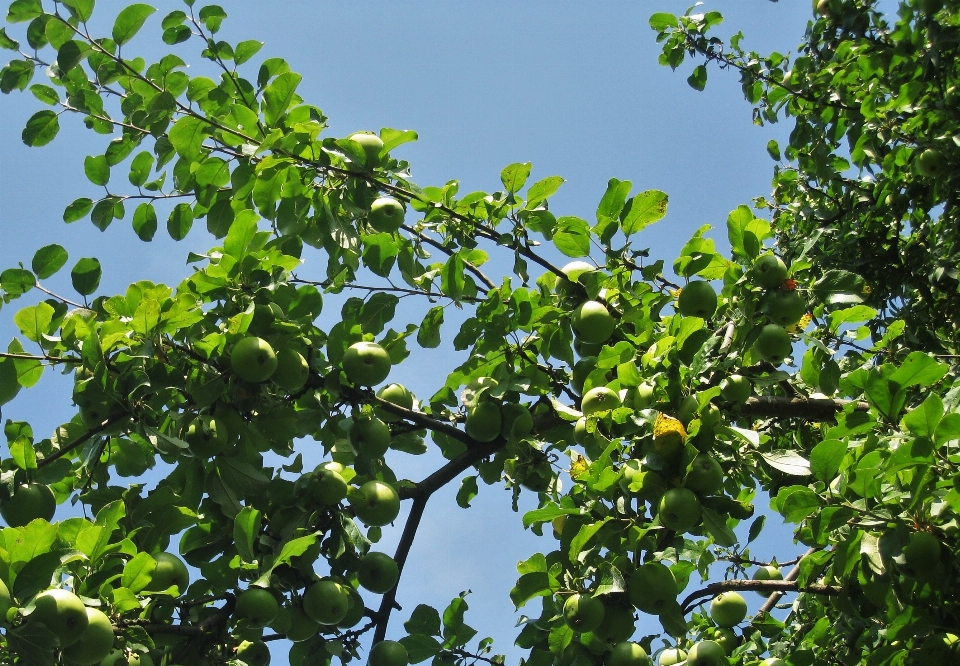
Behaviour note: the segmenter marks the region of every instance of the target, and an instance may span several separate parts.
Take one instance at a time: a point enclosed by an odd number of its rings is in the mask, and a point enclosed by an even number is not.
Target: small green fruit
[[[387,452],[391,439],[391,434],[389,428],[383,420],[375,417],[362,417],[354,420],[349,431],[349,437],[352,445],[359,451],[373,458],[380,458]]]
[[[665,493],[661,499],[657,515],[662,525],[678,533],[685,533],[700,523],[701,515],[701,505],[694,492],[686,488],[672,488]]]
[[[722,488],[723,482],[723,471],[717,460],[709,454],[701,453],[694,458],[684,480],[685,487],[701,495],[712,495]]]
[[[190,446],[190,450],[199,458],[207,459],[224,452],[229,443],[229,434],[226,424],[221,420],[209,415],[201,415],[191,421],[184,435],[184,440]]]
[[[651,663],[650,659],[643,647],[637,643],[624,641],[615,646],[607,660],[607,666],[649,666]]]
[[[601,344],[607,341],[612,335],[616,327],[616,323],[606,306],[597,301],[586,301],[575,310],[572,317],[572,327],[577,337],[585,342],[595,344]]]
[[[414,397],[406,388],[399,384],[394,383],[386,386],[377,391],[377,397],[409,410],[413,408]],[[374,411],[377,416],[382,420],[389,423],[400,421],[402,417],[394,414],[382,408],[376,407]]]
[[[613,410],[621,406],[621,401],[619,395],[612,390],[606,387],[596,387],[586,392],[581,401],[581,411],[585,417],[601,411]]]
[[[279,603],[271,592],[261,587],[249,587],[237,597],[234,616],[238,619],[245,619],[250,627],[264,627],[274,620],[280,609]]]
[[[719,627],[732,627],[738,624],[746,617],[747,609],[747,605],[743,596],[736,592],[731,591],[721,593],[711,601],[710,608],[710,615]]]
[[[792,340],[783,327],[775,324],[768,324],[762,328],[760,334],[755,343],[754,349],[763,360],[778,366],[792,353]]]
[[[61,648],[65,648],[78,642],[86,630],[89,624],[89,618],[81,599],[71,592],[63,589],[53,589],[39,593],[34,600],[35,609],[29,617],[30,622],[41,622],[59,638]]]
[[[400,229],[403,223],[405,212],[401,203],[392,197],[380,197],[372,203],[368,217],[368,222],[372,228],[379,232],[386,233],[393,233]]]
[[[253,383],[261,383],[267,381],[273,374],[277,367],[277,357],[271,345],[260,337],[248,336],[237,342],[231,353],[231,367],[238,376],[245,381]]]
[[[56,512],[56,499],[50,488],[43,484],[32,482],[15,487],[12,496],[0,502],[0,514],[9,527],[21,527],[36,519],[51,520]]]
[[[929,177],[938,177],[947,169],[947,162],[943,155],[939,150],[932,148],[928,148],[921,152],[917,160],[917,170],[922,176]]]
[[[929,576],[940,560],[941,550],[941,545],[935,536],[928,532],[914,532],[910,534],[908,544],[903,547],[903,553],[906,564],[906,573],[918,578]]]
[[[369,552],[361,560],[357,572],[359,582],[362,587],[377,594],[384,594],[395,586],[399,578],[399,568],[394,559],[382,552]]]
[[[726,654],[722,647],[714,641],[710,640],[705,640],[697,643],[690,649],[687,659],[687,666],[720,666],[727,663]]]
[[[721,390],[721,398],[726,401],[736,404],[741,404],[745,403],[752,393],[752,385],[749,379],[738,374],[735,374],[723,379],[720,384]]]
[[[350,607],[350,595],[346,586],[329,579],[323,579],[308,587],[303,597],[303,609],[309,618],[322,625],[336,625],[344,619]]]
[[[189,584],[189,574],[186,566],[180,558],[170,553],[162,552],[154,556],[156,567],[151,573],[151,581],[145,591],[156,592],[165,591],[175,585],[179,596],[185,592]]]
[[[353,344],[345,352],[342,362],[342,366],[347,378],[351,383],[362,386],[375,386],[384,381],[389,374],[392,364],[389,354],[382,346],[372,342],[361,341]]]
[[[269,666],[271,658],[270,652],[268,647],[263,641],[257,640],[251,641],[246,639],[238,646],[236,655],[239,660],[247,664],[247,666]]]
[[[759,567],[753,575],[753,580],[763,581],[770,580],[783,580],[783,575],[779,567],[769,565]],[[764,597],[769,597],[772,593],[772,591],[757,591],[758,594]]]
[[[590,632],[599,627],[603,620],[605,609],[603,604],[599,599],[582,594],[574,594],[568,597],[563,607],[563,617],[567,625],[576,631],[582,633]]]
[[[383,526],[391,523],[399,515],[400,501],[397,491],[390,485],[380,481],[372,480],[363,484],[356,495],[350,495],[350,501],[356,512],[357,517],[365,524],[369,526]]]
[[[407,666],[409,662],[408,654],[406,649],[401,643],[390,640],[383,640],[374,645],[370,652],[368,662],[369,666]]]
[[[771,253],[763,255],[756,259],[753,265],[751,274],[754,282],[759,286],[765,289],[772,289],[780,287],[783,283],[787,276],[788,271],[784,262],[778,257]]]
[[[467,411],[465,430],[468,436],[479,442],[491,442],[499,436],[503,425],[501,411],[498,403],[488,400],[483,400]]]
[[[677,648],[671,648],[663,651],[658,658],[658,666],[674,666],[686,660],[688,655],[684,650]]]
[[[659,615],[664,609],[676,603],[676,599],[679,592],[675,577],[670,569],[661,563],[657,562],[649,562],[638,567],[629,580],[627,590],[632,604],[644,613]]]
[[[780,290],[774,294],[770,306],[770,320],[775,324],[786,327],[798,323],[806,312],[807,306],[806,302],[800,294],[795,290]]]
[[[347,138],[361,145],[366,158],[364,166],[369,170],[375,168],[380,163],[380,154],[384,146],[382,139],[372,132],[361,131],[352,134]]]
[[[689,283],[681,290],[676,307],[683,317],[699,317],[707,320],[714,314],[717,308],[717,294],[708,281],[694,280]]]
[[[306,383],[309,377],[309,366],[305,358],[297,350],[286,348],[277,353],[277,367],[271,378],[273,382],[289,393],[294,393],[300,390]]]

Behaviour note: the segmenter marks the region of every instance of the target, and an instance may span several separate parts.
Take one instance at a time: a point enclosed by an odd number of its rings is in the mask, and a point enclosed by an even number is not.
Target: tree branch
[[[130,417],[128,414],[122,414],[106,420],[98,426],[88,431],[61,448],[50,456],[45,458],[37,463],[37,469],[42,468],[67,454],[118,422]]]
[[[397,564],[401,577],[406,560],[416,535],[429,495],[430,494],[416,497],[413,503],[393,559]],[[384,640],[392,609],[395,603],[396,594],[399,584],[399,578],[397,584],[383,596],[376,619],[376,626],[373,639],[373,645]]]
[[[832,596],[840,594],[843,589],[839,587],[815,584],[800,588],[795,580],[788,580],[729,580],[710,584],[705,587],[690,594],[681,604],[681,612],[686,615],[698,604],[700,599],[714,597],[723,592],[730,591],[773,591],[781,597],[787,592],[805,592]]]
[[[430,245],[452,257],[455,253],[444,245],[420,232],[417,231],[409,225],[404,224],[401,228],[410,233],[416,236],[425,243]],[[488,289],[496,289],[497,285],[473,264],[461,258],[465,268],[483,282]]]
[[[754,621],[761,619],[763,615],[770,612],[776,605],[785,593],[781,591],[775,591],[762,606],[754,617]],[[818,551],[816,548],[811,548],[804,553],[784,579],[784,582],[790,582],[794,581],[798,578],[800,570],[800,565],[803,559],[812,554]]]
[[[835,419],[836,413],[842,411],[847,405],[854,403],[854,411],[870,411],[868,402],[831,399],[795,398],[768,396],[766,397],[750,397],[740,410],[745,416],[787,418],[791,417],[802,418],[813,421],[831,421]]]

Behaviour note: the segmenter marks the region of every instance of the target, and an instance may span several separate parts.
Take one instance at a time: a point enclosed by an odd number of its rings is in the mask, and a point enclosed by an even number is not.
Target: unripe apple
[[[753,575],[753,580],[763,581],[768,580],[783,580],[783,575],[779,567],[769,565],[759,567]],[[764,597],[768,597],[774,592],[770,591],[757,591],[758,594]]]
[[[149,586],[144,590],[151,592],[163,592],[175,585],[179,596],[185,592],[189,584],[189,574],[186,566],[180,558],[170,553],[161,552],[153,556],[157,566],[151,573],[151,580]]]
[[[253,336],[249,336],[242,339],[235,344],[231,354],[231,366],[236,375],[245,381],[253,383],[262,383],[269,379],[277,368],[277,360],[276,355],[271,345],[263,339]]]
[[[746,617],[747,609],[747,605],[745,599],[737,592],[731,591],[719,593],[711,602],[709,611],[711,616],[718,626],[723,627],[732,627],[738,624]]]
[[[79,641],[89,624],[89,619],[82,601],[72,592],[59,588],[42,592],[34,598],[34,611],[29,617],[29,622],[41,622],[59,638],[61,648],[68,647]]]
[[[63,656],[69,663],[81,666],[92,666],[99,663],[113,651],[115,629],[107,615],[95,608],[85,608],[88,621],[86,628],[80,636],[79,640],[63,650]]]
[[[630,638],[635,633],[635,620],[633,608],[618,604],[605,605],[603,622],[593,632],[596,637],[608,643],[617,644]]]
[[[377,594],[384,594],[395,586],[399,578],[399,569],[397,564],[390,556],[380,552],[370,552],[361,558],[357,572],[359,584],[366,589]]]
[[[305,358],[297,351],[291,348],[286,348],[277,353],[277,367],[271,378],[273,382],[290,393],[294,393],[300,390],[306,383],[309,377],[309,366]]]
[[[658,666],[675,666],[686,660],[688,655],[684,650],[677,648],[670,648],[663,651],[658,658]]]
[[[764,660],[760,662],[759,666],[788,666],[787,662],[781,659],[772,657]]]
[[[502,422],[501,435],[504,439],[513,440],[518,440],[526,438],[532,432],[534,423],[532,415],[529,410],[525,405],[513,403],[500,404],[500,410],[502,417]]]
[[[665,493],[661,499],[657,515],[662,525],[678,533],[684,533],[698,525],[701,518],[701,505],[694,492],[686,488],[672,488]]]
[[[266,644],[260,640],[244,640],[238,646],[236,655],[239,660],[247,664],[247,666],[268,666],[270,662],[270,651]]]
[[[498,404],[490,400],[482,400],[467,411],[465,427],[466,434],[478,442],[490,442],[494,440],[500,435],[503,424],[501,411]]]
[[[289,617],[288,627],[283,632],[287,639],[293,642],[300,642],[308,640],[317,634],[320,628],[320,624],[315,621],[306,614],[300,606],[293,606],[286,609]]]
[[[343,620],[350,607],[350,597],[347,587],[330,579],[323,579],[309,586],[303,596],[303,609],[309,618],[322,625],[335,625]]]
[[[720,384],[721,390],[721,398],[726,401],[736,404],[741,404],[745,403],[752,393],[752,385],[749,379],[738,374],[734,374],[723,379]]]
[[[50,488],[43,484],[31,482],[15,487],[12,496],[0,501],[0,514],[9,527],[21,527],[36,519],[52,520],[56,510],[56,499]]]
[[[717,295],[710,283],[702,280],[694,280],[689,283],[681,290],[677,304],[677,308],[681,315],[687,317],[699,317],[707,320],[714,314],[717,308]]]
[[[697,643],[690,649],[687,659],[687,666],[720,666],[727,662],[726,654],[722,647],[714,641],[710,640],[705,640]]]
[[[775,324],[769,324],[763,327],[754,345],[754,349],[763,360],[778,366],[792,353],[792,340],[783,327]]]
[[[724,627],[715,629],[712,633],[712,640],[722,647],[727,656],[730,656],[740,644],[740,639],[732,629]]]
[[[712,495],[722,488],[724,475],[721,467],[717,460],[709,454],[701,453],[694,458],[684,480],[685,487],[701,495]]]
[[[371,649],[368,661],[369,666],[407,666],[409,659],[406,648],[400,642],[389,640],[382,640],[374,645]]]
[[[581,401],[581,412],[585,416],[602,411],[612,410],[621,406],[621,401],[618,394],[612,390],[606,387],[595,387],[587,392],[583,397]]]
[[[363,599],[359,593],[351,586],[345,586],[349,596],[349,608],[347,613],[341,621],[337,623],[337,627],[343,629],[350,629],[360,623],[364,616],[364,612],[365,608]]]
[[[917,578],[929,577],[940,560],[941,550],[941,545],[935,536],[928,532],[920,532],[910,533],[908,544],[902,548],[906,565],[904,569],[906,573]]]
[[[348,484],[340,473],[333,469],[326,468],[321,465],[315,469],[307,484],[307,488],[310,495],[316,503],[322,506],[332,506],[338,504],[348,496]]]
[[[362,386],[374,386],[380,384],[389,374],[392,364],[388,352],[378,344],[371,342],[361,341],[350,346],[343,355],[342,366],[347,378],[351,383]]]
[[[190,450],[199,458],[210,458],[224,452],[229,443],[229,435],[227,427],[221,420],[209,415],[201,415],[191,421],[183,436],[184,441],[190,446]]]
[[[788,271],[784,262],[778,257],[772,253],[768,253],[761,256],[756,259],[752,268],[751,275],[754,282],[759,286],[765,289],[772,289],[780,287],[783,283],[787,276]]]
[[[649,562],[638,567],[628,581],[627,590],[632,604],[642,612],[657,615],[671,605],[676,603],[676,599],[679,592],[676,580],[671,570],[660,562]]]
[[[563,617],[567,625],[576,631],[582,633],[590,632],[599,627],[603,620],[605,609],[603,603],[597,598],[578,593],[569,596],[563,605]]]
[[[350,427],[349,434],[351,443],[356,449],[373,458],[382,457],[388,449],[391,439],[391,434],[388,426],[381,419],[374,417],[361,417],[354,420]]]
[[[367,220],[371,227],[379,232],[386,233],[393,233],[400,229],[403,223],[405,212],[401,203],[392,197],[380,197],[373,202],[370,209]]]
[[[646,383],[641,383],[636,389],[634,396],[633,406],[635,410],[642,410],[651,407],[655,401],[655,388],[652,384]]]
[[[388,484],[374,479],[363,484],[356,493],[351,493],[348,497],[356,512],[357,517],[365,524],[369,526],[383,526],[393,522],[399,514],[400,506],[400,500],[396,490]]]
[[[797,323],[803,316],[806,312],[807,308],[806,302],[800,294],[795,290],[782,290],[775,293],[770,304],[770,320],[775,324],[786,327]]]
[[[386,386],[377,391],[377,397],[409,410],[413,408],[414,397],[406,388],[399,384],[394,383]],[[389,423],[400,421],[402,417],[394,414],[382,408],[376,407],[374,411],[377,416],[382,420]]]
[[[235,619],[242,619],[247,621],[248,626],[260,628],[266,626],[272,622],[277,615],[280,609],[279,603],[271,592],[261,587],[249,587],[238,595],[234,613]]]
[[[384,144],[381,138],[372,132],[361,131],[352,134],[347,138],[361,145],[366,158],[364,166],[369,170],[375,168],[380,163],[380,154],[383,149]]]
[[[699,404],[696,395],[688,395],[682,399],[677,409],[676,417],[685,428],[689,424],[698,413],[699,409]]]
[[[941,152],[934,148],[929,148],[922,151],[917,159],[917,170],[920,175],[927,177],[938,177],[946,170],[947,166],[946,160]]]
[[[601,344],[607,341],[612,335],[616,327],[616,323],[606,306],[597,301],[585,301],[575,310],[572,317],[572,327],[577,337],[585,342],[595,344]]]
[[[607,660],[607,666],[650,666],[651,662],[649,657],[643,647],[637,643],[633,642],[624,641],[615,646]]]

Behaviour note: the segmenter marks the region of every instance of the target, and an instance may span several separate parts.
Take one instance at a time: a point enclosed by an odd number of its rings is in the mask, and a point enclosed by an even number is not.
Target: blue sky
[[[723,244],[726,215],[737,206],[769,192],[773,165],[764,148],[769,138],[784,138],[787,126],[756,128],[740,92],[737,74],[711,68],[707,90],[699,94],[686,84],[687,71],[672,72],[656,63],[658,48],[646,19],[655,11],[683,12],[689,4],[665,0],[581,3],[530,1],[519,2],[223,2],[230,16],[219,36],[232,42],[255,38],[267,43],[248,68],[251,78],[260,59],[279,55],[305,77],[298,92],[329,115],[333,137],[384,127],[417,130],[421,139],[396,151],[411,162],[414,179],[422,186],[461,180],[461,192],[498,189],[500,168],[512,162],[532,161],[534,178],[557,174],[568,180],[550,204],[554,212],[591,219],[609,177],[633,181],[635,191],[658,188],[670,194],[669,215],[640,238],[669,264],[689,235],[703,223],[715,225],[714,238]],[[29,149],[19,139],[25,120],[41,106],[29,94],[0,97],[0,232],[0,269],[29,262],[37,248],[55,241],[67,247],[73,262],[83,256],[98,256],[105,269],[100,293],[117,293],[135,278],[175,284],[191,271],[184,261],[189,250],[204,250],[215,243],[199,222],[185,241],[174,243],[161,230],[151,244],[139,242],[125,219],[101,233],[86,220],[66,226],[61,219],[63,208],[76,197],[98,195],[81,170],[84,156],[102,153],[108,139],[85,130],[77,119],[63,118],[61,136],[47,148]],[[453,486],[432,498],[399,592],[393,634],[418,602],[442,607],[462,590],[472,590],[467,620],[514,661],[521,655],[512,645],[516,618],[507,595],[516,578],[515,564],[534,552],[551,550],[554,544],[524,532],[504,490],[484,486],[470,511],[455,507]],[[717,1],[705,4],[726,14],[720,34],[745,33],[745,45],[761,52],[794,50],[811,12],[809,2]],[[72,414],[67,382],[48,371],[40,385],[4,408],[3,417],[29,420],[43,437]],[[449,353],[421,350],[391,375],[425,397],[443,383],[442,371],[458,361]],[[131,46],[148,58],[160,57],[159,19],[182,4],[164,1]],[[397,453],[390,461],[400,474],[416,480],[438,465],[438,456],[411,457]],[[761,545],[758,555],[792,557],[799,549],[783,531],[779,542]],[[103,35],[124,3],[100,0],[94,22]],[[9,305],[0,317],[3,345],[15,334]],[[197,71],[205,67],[189,42],[177,50]],[[47,286],[66,295],[71,293],[67,269]],[[400,532],[387,529],[382,548],[390,553]],[[332,298],[323,315],[331,326],[338,307]],[[639,627],[638,636],[660,631],[655,620]],[[322,269],[322,263],[308,256],[303,274]],[[275,663],[285,663],[285,647],[277,645]],[[124,181],[124,170],[116,170],[114,181]]]

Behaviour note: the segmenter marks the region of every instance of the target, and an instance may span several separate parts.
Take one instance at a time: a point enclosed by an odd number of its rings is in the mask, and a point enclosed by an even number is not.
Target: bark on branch
[[[831,421],[835,419],[837,413],[841,411],[848,405],[854,403],[854,411],[870,411],[868,402],[833,399],[794,398],[770,396],[768,397],[750,397],[740,410],[744,415],[754,417],[793,418],[801,418],[812,421]]]
[[[690,594],[681,604],[681,610],[684,615],[690,612],[702,599],[714,597],[723,592],[732,591],[771,591],[778,595],[778,600],[785,592],[804,592],[832,596],[842,593],[842,588],[833,586],[814,584],[800,588],[796,580],[729,580],[710,584],[705,587]]]

